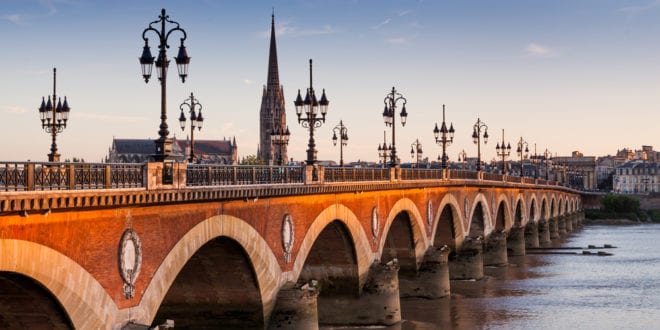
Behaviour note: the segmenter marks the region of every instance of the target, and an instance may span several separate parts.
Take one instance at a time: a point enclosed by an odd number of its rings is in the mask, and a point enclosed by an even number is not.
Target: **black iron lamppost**
[[[552,155],[550,151],[546,148],[543,154],[543,159],[545,163],[546,167],[545,179],[548,180],[549,180],[549,160],[553,159],[552,158],[551,155]]]
[[[44,96],[42,100],[39,110],[42,127],[46,132],[51,134],[52,138],[51,151],[48,155],[48,162],[59,162],[60,156],[57,152],[56,136],[66,128],[70,109],[65,95],[63,104],[56,96],[56,68],[53,68],[53,87],[52,102],[49,95],[47,103]],[[55,100],[57,100],[57,104],[55,106]]]
[[[185,130],[186,118],[184,111],[184,107],[187,107],[190,113],[191,129],[190,152],[189,162],[192,163],[194,160],[194,131],[196,127],[201,131],[203,125],[202,106],[199,102],[198,99],[194,98],[193,94],[191,91],[190,98],[185,100],[180,106],[181,111],[179,119],[180,126],[182,130]],[[196,107],[198,108],[198,112],[194,112]]]
[[[417,138],[411,145],[411,149],[410,154],[411,152],[411,158],[415,159],[416,163],[416,167],[419,168],[419,164],[423,154],[422,145]]]
[[[391,146],[388,147],[386,143],[386,131],[384,131],[383,136],[383,142],[382,147],[379,143],[378,149],[379,159],[382,158],[382,163],[384,167],[387,163],[387,160],[390,155],[391,151]]]
[[[507,174],[506,161],[506,156],[507,158],[510,154],[511,150],[510,142],[505,145],[504,134],[504,129],[502,129],[502,144],[497,143],[496,148],[497,155],[502,157],[502,174],[505,175]]]
[[[438,128],[437,122],[433,131],[436,143],[442,145],[442,155],[441,166],[443,169],[448,167],[447,166],[448,157],[446,153],[446,147],[452,144],[455,131],[454,132],[453,123],[450,123],[450,127],[448,130],[445,121],[445,106],[443,103],[443,107],[442,111],[443,115],[441,127],[439,130]]]
[[[159,138],[155,141],[156,145],[156,153],[154,157],[156,161],[162,161],[169,157],[171,153],[171,146],[172,142],[168,137],[169,134],[167,122],[166,105],[166,82],[167,70],[169,63],[166,53],[166,49],[169,48],[167,41],[172,32],[179,31],[183,34],[177,57],[175,59],[180,77],[183,83],[188,75],[188,66],[190,61],[184,43],[187,36],[185,31],[179,27],[179,23],[174,21],[169,20],[169,16],[166,15],[165,9],[162,9],[159,19],[150,23],[148,28],[143,31],[142,37],[145,42],[142,55],[139,60],[141,65],[143,78],[147,83],[151,76],[152,66],[154,59],[157,71],[157,76],[160,81],[161,87],[161,122],[159,128]],[[146,35],[148,31],[154,31],[158,37],[159,43],[159,50],[158,57],[154,58],[151,54]],[[176,25],[172,28],[166,31],[166,22]],[[153,26],[153,25],[161,22],[160,31]]]
[[[285,163],[282,157],[282,152],[283,146],[288,145],[290,137],[290,132],[288,126],[286,126],[286,130],[280,127],[276,127],[271,133],[271,143],[278,146],[278,159],[277,161],[279,166],[281,166]]]
[[[519,156],[520,160],[520,177],[524,177],[524,165],[523,163],[524,159],[528,157],[529,151],[528,144],[521,136],[517,144],[517,149],[516,151]]]
[[[538,179],[539,175],[538,173],[539,171],[538,164],[540,156],[537,153],[536,142],[534,145],[534,155],[530,157],[534,160],[535,171],[534,175],[535,179]]]
[[[473,142],[478,145],[477,164],[477,171],[481,171],[481,165],[480,144],[482,135],[481,132],[482,128],[484,130],[483,137],[485,145],[488,140],[488,134],[487,129],[488,129],[487,125],[478,118],[477,122],[473,125],[473,135],[472,133]]]
[[[458,162],[462,162],[462,168],[464,171],[467,160],[467,155],[465,151],[466,150],[462,150],[458,155]]]
[[[340,151],[340,166],[342,167],[344,166],[343,157],[343,146],[346,146],[348,140],[347,129],[344,125],[342,120],[340,120],[340,123],[334,128],[333,129],[333,138],[332,136],[333,145],[336,146],[339,139]],[[339,133],[339,137],[338,139],[337,133]]]
[[[402,127],[405,126],[408,114],[406,110],[406,106],[407,100],[400,94],[396,90],[393,86],[391,91],[384,99],[384,110],[382,115],[386,126],[392,126],[392,140],[390,148],[390,166],[394,168],[397,164],[397,160],[395,142],[395,126],[396,128],[395,117],[396,104],[399,100],[403,102],[402,107],[400,114]]]
[[[317,100],[312,83],[312,59],[309,60],[310,76],[310,84],[303,101],[299,88],[297,97],[294,102],[299,123],[305,128],[309,128],[309,140],[307,152],[307,165],[315,165],[317,150],[315,149],[314,128],[320,127],[325,121],[329,102],[323,89],[322,95],[320,100]],[[304,109],[305,117],[301,117]],[[321,117],[319,119],[319,113]]]

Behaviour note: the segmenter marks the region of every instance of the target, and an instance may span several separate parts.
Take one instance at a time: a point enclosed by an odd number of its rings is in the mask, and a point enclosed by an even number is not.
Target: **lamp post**
[[[395,142],[395,135],[396,119],[395,112],[398,101],[402,101],[402,109],[400,113],[402,128],[405,124],[407,119],[407,115],[406,106],[407,100],[401,94],[396,91],[395,87],[392,87],[391,93],[388,93],[384,99],[384,110],[382,115],[386,126],[390,126],[392,129],[392,140],[390,148],[390,166],[394,168],[397,164],[397,160]]]
[[[53,68],[53,87],[52,102],[50,94],[48,97],[48,101],[46,102],[43,96],[39,111],[42,127],[47,133],[51,134],[52,140],[50,151],[51,151],[48,155],[48,162],[59,162],[60,156],[57,152],[56,136],[66,128],[70,109],[65,95],[63,104],[56,96],[56,68]],[[55,106],[55,100],[57,100],[57,104]]]
[[[458,155],[458,162],[462,162],[462,170],[466,169],[465,168],[466,163],[467,159],[467,155],[465,151],[466,150],[462,150]]]
[[[443,114],[441,127],[439,130],[438,128],[437,122],[433,131],[436,143],[442,145],[442,155],[441,166],[443,169],[447,167],[447,163],[448,157],[446,153],[446,147],[452,144],[455,131],[454,132],[453,123],[450,123],[450,127],[448,130],[445,121],[445,106],[443,103],[442,114]]]
[[[506,147],[505,145],[504,134],[504,129],[502,129],[502,144],[497,143],[496,148],[497,155],[502,157],[502,174],[505,175],[507,174],[506,161],[506,157],[510,156],[511,148],[510,143],[506,143]]]
[[[383,134],[383,142],[382,147],[379,143],[378,149],[379,159],[382,158],[382,163],[384,167],[387,164],[387,160],[390,155],[391,151],[391,146],[388,147],[386,143],[386,131],[384,131]]]
[[[546,180],[549,180],[549,160],[552,159],[551,156],[552,155],[550,151],[546,148],[543,154],[543,159],[544,161],[546,166],[545,177]]]
[[[517,149],[516,151],[519,156],[520,160],[520,176],[523,177],[524,175],[524,166],[523,162],[524,158],[527,158],[529,153],[528,144],[521,136],[517,144]]]
[[[309,60],[310,78],[309,88],[307,89],[305,98],[303,101],[299,88],[297,97],[294,103],[298,120],[302,127],[309,128],[309,140],[307,152],[307,165],[313,165],[316,161],[316,156],[317,152],[315,148],[314,129],[320,127],[325,121],[329,102],[323,89],[322,95],[320,100],[317,100],[312,83],[312,59]],[[301,117],[304,109],[306,117]],[[319,112],[322,117],[319,118]]]
[[[411,152],[411,158],[415,159],[416,161],[416,167],[419,168],[420,159],[421,159],[423,154],[422,145],[417,138],[411,145],[411,149],[410,154]]]
[[[191,91],[190,97],[183,102],[180,106],[181,113],[180,114],[179,121],[182,131],[185,130],[186,118],[184,112],[184,108],[187,108],[190,114],[190,118],[191,124],[190,154],[189,161],[190,163],[194,162],[194,131],[196,127],[201,131],[203,125],[202,106],[199,102],[199,100],[195,98]],[[196,107],[198,108],[198,112],[194,112]]]
[[[180,44],[178,54],[175,58],[179,75],[183,83],[188,75],[188,66],[190,61],[184,43],[187,36],[186,32],[180,28],[178,22],[171,21],[164,8],[162,10],[158,20],[149,23],[149,27],[143,31],[142,37],[145,42],[142,55],[139,60],[141,65],[142,74],[146,84],[151,76],[152,66],[155,60],[157,75],[161,85],[161,122],[159,128],[159,138],[155,141],[156,145],[156,153],[154,157],[156,161],[163,161],[171,155],[171,146],[172,142],[168,137],[169,134],[167,122],[166,105],[166,83],[167,69],[169,65],[169,60],[167,59],[166,50],[169,46],[167,42],[168,38],[173,32],[177,31],[181,32],[183,36],[180,40]],[[158,57],[154,58],[151,53],[148,43],[149,39],[146,36],[149,31],[155,32],[158,38],[159,44],[158,46],[159,50]],[[170,23],[175,25],[172,29],[166,30],[166,23]],[[160,31],[153,26],[159,23],[161,24]]]
[[[344,125],[342,120],[340,120],[340,122],[337,126],[333,128],[333,138],[332,136],[333,145],[336,146],[339,139],[340,151],[340,166],[342,167],[344,166],[343,157],[343,146],[346,146],[347,144],[348,137],[347,133],[347,129]],[[339,137],[338,139],[337,133],[339,133]]]
[[[472,133],[473,142],[478,145],[477,164],[477,171],[481,171],[481,165],[480,144],[482,135],[481,132],[482,128],[484,130],[483,137],[485,145],[488,140],[488,134],[487,129],[488,129],[487,125],[478,118],[477,122],[473,125],[473,135]]]
[[[283,146],[288,145],[290,137],[290,131],[287,125],[285,129],[281,127],[276,127],[271,133],[271,143],[278,146],[278,157],[277,162],[278,166],[284,166],[284,161],[282,157],[282,150]]]

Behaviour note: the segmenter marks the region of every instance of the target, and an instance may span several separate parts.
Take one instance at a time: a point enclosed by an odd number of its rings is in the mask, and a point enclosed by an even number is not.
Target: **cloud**
[[[556,52],[550,48],[545,46],[534,43],[531,43],[526,46],[525,50],[528,55],[539,57],[552,57],[556,55]]]
[[[15,24],[19,25],[24,23],[25,16],[23,15],[17,14],[13,14],[11,15],[4,15],[0,17],[3,20],[5,20]]]
[[[620,8],[617,11],[625,14],[630,17],[644,12],[652,9],[659,6],[660,4],[660,0],[655,0],[646,4],[638,5],[633,5]]]
[[[244,85],[249,85],[247,86],[254,84],[254,81],[253,81],[249,79],[246,78],[242,80],[242,81]]]
[[[39,2],[42,6],[46,7],[49,11],[48,15],[53,15],[57,13],[58,11],[55,5],[56,2],[59,2],[56,0],[40,0]]]
[[[312,29],[302,29],[295,26],[291,26],[289,22],[283,21],[285,22],[276,23],[275,33],[277,37],[286,36],[292,36],[296,37],[305,36],[312,36],[329,34],[333,34],[339,32],[329,25],[325,25],[320,28]],[[263,31],[259,34],[265,38],[270,38],[270,29],[267,30]]]
[[[385,42],[392,44],[405,44],[409,42],[409,39],[404,37],[398,37],[396,38],[391,38],[385,39]]]
[[[391,21],[391,19],[389,17],[382,22],[374,26],[372,26],[372,29],[377,30],[386,25],[390,23]]]
[[[397,11],[397,15],[400,17],[408,15],[414,12],[411,10],[403,10],[398,12]]]
[[[11,114],[23,114],[27,112],[28,111],[24,108],[19,106],[7,106],[5,107],[4,108],[4,112]]]

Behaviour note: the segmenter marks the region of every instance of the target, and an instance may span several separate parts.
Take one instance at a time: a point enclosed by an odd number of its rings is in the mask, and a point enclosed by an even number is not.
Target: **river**
[[[403,320],[400,324],[384,329],[654,329],[660,329],[660,225],[647,224],[628,226],[588,226],[570,235],[561,242],[559,246],[580,246],[612,244],[618,248],[605,250],[613,256],[561,255],[530,255],[510,258],[508,267],[485,267],[485,278],[479,281],[451,281],[451,297],[437,300],[405,299],[401,301]]]

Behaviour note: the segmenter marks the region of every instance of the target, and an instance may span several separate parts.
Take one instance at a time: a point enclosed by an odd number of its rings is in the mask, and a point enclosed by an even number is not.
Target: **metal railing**
[[[0,190],[5,191],[63,190],[92,189],[131,188],[145,187],[144,179],[146,168],[146,164],[117,164],[95,163],[47,163],[19,162],[5,162],[0,164]]]
[[[468,179],[477,180],[478,178],[478,172],[474,171],[460,170],[451,170],[449,175],[451,180],[452,179]]]
[[[442,169],[436,169],[414,168],[401,168],[401,180],[421,180],[438,179],[442,179]]]
[[[186,186],[208,186],[231,185],[270,184],[295,183],[304,183],[304,167],[295,166],[244,166],[222,165],[206,165],[188,164],[187,169]]]
[[[373,181],[386,181],[390,180],[390,168],[357,168],[335,167],[324,167],[324,182],[350,182]]]
[[[483,180],[490,181],[503,181],[503,175],[499,174],[483,172]]]

